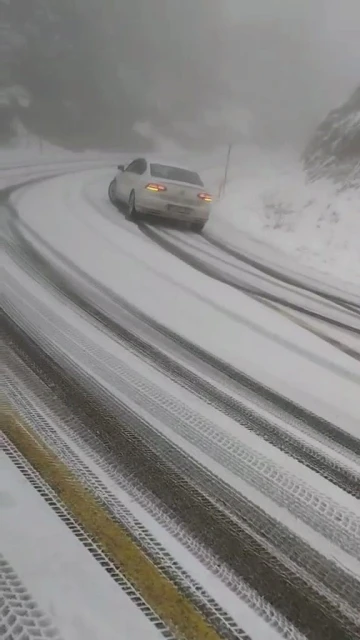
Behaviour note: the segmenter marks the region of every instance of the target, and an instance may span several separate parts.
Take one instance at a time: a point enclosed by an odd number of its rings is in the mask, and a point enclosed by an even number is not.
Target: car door
[[[118,200],[122,200],[123,198],[123,189],[122,185],[124,178],[124,174],[126,167],[126,165],[118,165],[118,170],[115,177],[116,191],[116,196]]]
[[[136,159],[128,165],[122,173],[119,183],[119,197],[126,202],[129,200],[130,194],[133,189],[135,190],[138,182],[139,178],[143,171],[143,159]]]
[[[129,171],[136,161],[133,161],[127,165],[124,165],[124,168],[119,170],[116,176],[116,188],[117,196],[119,200],[126,201],[127,185],[129,181]]]

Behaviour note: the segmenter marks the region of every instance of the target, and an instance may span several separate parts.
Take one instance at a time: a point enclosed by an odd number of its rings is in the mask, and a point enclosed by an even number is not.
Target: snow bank
[[[78,151],[72,151],[53,144],[28,131],[19,118],[14,121],[15,135],[6,146],[0,147],[0,171],[6,169],[22,166],[46,165],[47,163],[66,162],[94,160],[114,162],[116,164],[123,159],[124,154],[120,149],[111,151],[91,149]]]
[[[253,237],[291,256],[299,263],[352,283],[360,284],[360,189],[341,189],[325,179],[309,183],[300,165],[286,153],[281,159],[281,154],[258,153],[257,161],[253,150],[248,163],[238,162],[238,158],[233,159],[229,183],[224,197],[214,208],[213,218],[208,227],[214,233],[229,234],[234,244],[233,228],[242,233],[236,236],[241,239],[241,234]]]
[[[86,159],[106,158],[117,155],[113,153],[100,152],[93,150],[77,152],[67,150],[47,142],[31,134],[24,134],[13,139],[8,146],[0,148],[0,169],[10,168],[16,166],[30,164],[44,164],[48,162],[80,160]]]
[[[29,133],[20,123],[17,136],[6,146],[0,147],[0,189],[15,185],[33,179],[94,167],[101,167],[113,164],[114,170],[117,164],[126,160],[122,152],[108,152],[92,150],[75,152],[61,148]]]

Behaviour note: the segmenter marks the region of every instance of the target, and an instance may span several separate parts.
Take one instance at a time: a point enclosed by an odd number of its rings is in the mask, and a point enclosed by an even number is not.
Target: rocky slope
[[[345,187],[360,186],[360,85],[347,101],[338,108],[331,111],[318,128],[315,134],[305,150],[304,157],[304,162],[307,172],[311,179],[316,179],[322,177],[330,178]]]

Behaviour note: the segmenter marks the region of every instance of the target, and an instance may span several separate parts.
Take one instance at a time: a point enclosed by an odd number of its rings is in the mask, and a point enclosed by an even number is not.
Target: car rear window
[[[158,164],[150,164],[150,170],[152,177],[161,179],[170,180],[187,183],[194,185],[204,187],[203,183],[200,177],[197,173],[192,171],[171,166],[164,165]]]

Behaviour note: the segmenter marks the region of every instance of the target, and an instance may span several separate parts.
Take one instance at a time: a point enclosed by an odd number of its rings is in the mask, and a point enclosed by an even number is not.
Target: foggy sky
[[[158,126],[168,127],[173,122],[179,134],[191,125],[194,131],[206,128],[221,142],[243,138],[274,145],[288,144],[303,147],[317,124],[330,110],[346,100],[360,82],[360,0],[101,0],[66,0],[71,22],[71,11],[78,13],[83,26],[82,45],[86,44],[92,56],[83,55],[86,77],[92,75],[100,96],[116,110],[120,106],[118,119],[152,121]],[[77,94],[83,87],[74,81],[73,94]],[[66,5],[53,0],[53,7]],[[47,0],[35,0],[45,5]]]
[[[345,100],[360,81],[360,0],[105,0],[101,5],[101,19],[108,36],[108,49],[118,62],[118,75],[121,82],[131,94],[178,120],[190,121],[194,117],[195,107],[223,114],[223,120],[236,119],[236,113],[249,113],[254,122],[254,135],[278,143],[301,144],[327,112]]]
[[[258,23],[268,21],[280,23],[291,33],[296,34],[303,28],[304,41],[310,47],[320,80],[322,73],[329,78],[326,88],[330,96],[335,95],[342,99],[342,93],[360,82],[360,0],[253,0],[249,2],[245,0],[223,0],[222,5],[224,14],[228,17],[229,23],[235,21],[239,24],[253,21]]]
[[[246,65],[241,59],[237,61],[240,74],[247,75],[246,90],[253,94],[254,99],[265,97],[256,88],[257,82],[266,83],[269,109],[269,124],[276,129],[281,122],[288,123],[294,132],[294,140],[307,135],[314,125],[328,111],[344,101],[360,82],[360,0],[251,0],[223,0],[221,5],[224,21],[232,30],[235,22],[240,33],[246,26],[271,27],[275,39],[270,36],[267,42],[261,42],[261,36],[246,43],[245,51],[238,45],[240,51],[248,53]],[[231,75],[228,82],[232,84],[235,77],[234,66],[230,62]],[[228,46],[225,40],[224,49],[224,61],[229,56]],[[283,42],[276,42],[276,31],[282,34]],[[237,101],[241,101],[241,88],[235,91]],[[278,113],[276,118],[272,110],[272,104]],[[263,56],[259,55],[259,49],[264,46]],[[277,56],[273,54],[277,48]],[[259,57],[263,63],[259,65]]]

